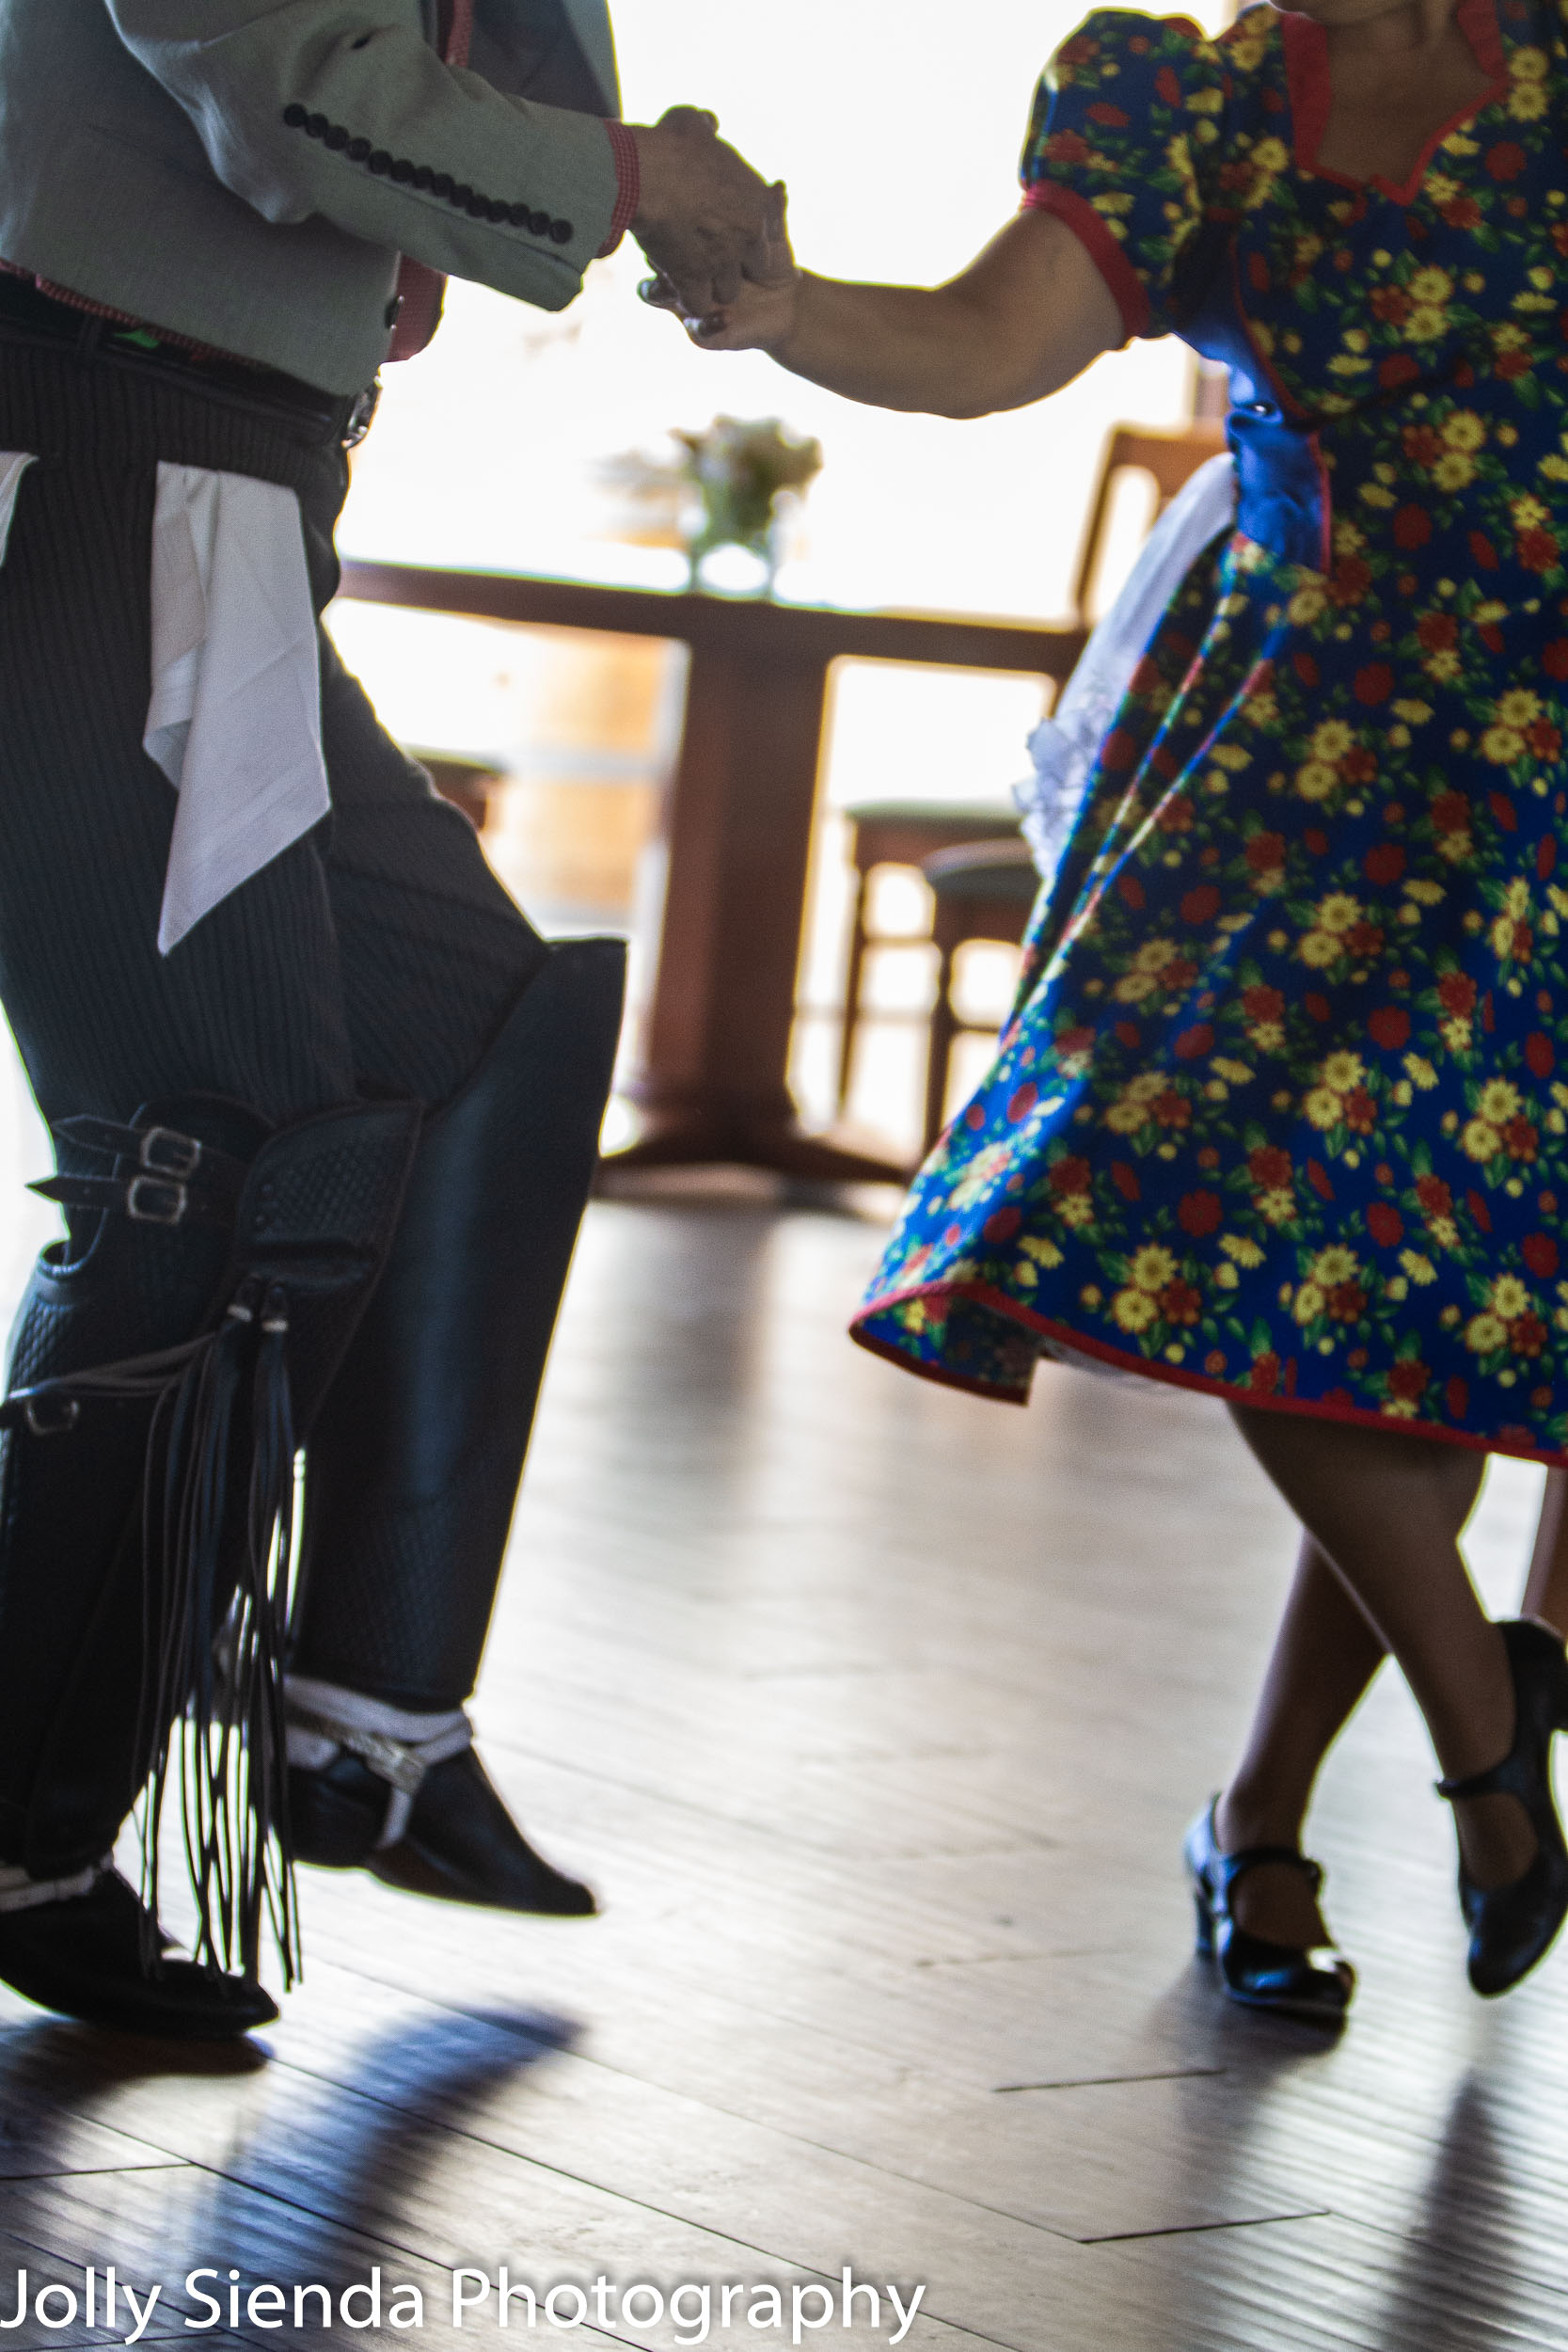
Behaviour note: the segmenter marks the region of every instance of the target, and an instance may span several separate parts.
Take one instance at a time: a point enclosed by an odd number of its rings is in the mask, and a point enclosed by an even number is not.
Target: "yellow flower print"
[[[1317,927],[1331,932],[1341,933],[1351,930],[1361,918],[1362,909],[1359,901],[1348,893],[1330,893],[1320,902],[1316,916]]]
[[[1343,1098],[1325,1088],[1320,1087],[1308,1090],[1304,1099],[1303,1107],[1308,1121],[1321,1132],[1328,1132],[1340,1122],[1344,1110]],[[1304,955],[1307,942],[1303,941],[1304,961],[1311,961]]]
[[[1321,761],[1308,761],[1298,770],[1294,780],[1296,789],[1301,797],[1310,802],[1318,802],[1327,799],[1337,787],[1338,779],[1335,769]]]
[[[1308,584],[1296,591],[1290,602],[1288,615],[1291,622],[1299,627],[1309,626],[1320,618],[1327,607],[1328,600],[1325,588],[1315,584]]]
[[[1310,749],[1314,759],[1331,762],[1338,760],[1352,749],[1355,737],[1350,726],[1340,720],[1329,720],[1319,724],[1310,739]]]
[[[1416,305],[1404,324],[1405,340],[1419,342],[1440,340],[1448,331],[1449,316],[1447,311],[1429,305]]]
[[[1222,1251],[1243,1268],[1253,1269],[1264,1263],[1266,1253],[1257,1243],[1244,1236],[1227,1234],[1222,1236],[1219,1245]]]
[[[1436,1279],[1436,1270],[1425,1255],[1410,1248],[1401,1252],[1399,1263],[1411,1280],[1420,1286],[1428,1285]]]
[[[1326,970],[1336,962],[1344,952],[1342,938],[1322,930],[1312,930],[1304,934],[1298,944],[1297,952],[1301,960],[1309,969]]]
[[[1543,706],[1540,697],[1527,689],[1514,689],[1501,695],[1495,706],[1497,719],[1503,725],[1519,728],[1528,725],[1542,715]]]
[[[1451,495],[1467,486],[1474,480],[1476,469],[1473,462],[1466,454],[1449,450],[1438,459],[1432,469],[1433,481],[1440,490]]]
[[[1278,1188],[1259,1195],[1256,1205],[1265,1222],[1274,1226],[1284,1226],[1292,1222],[1296,1215],[1297,1206],[1293,1190]]]
[[[1404,886],[1404,896],[1421,906],[1432,906],[1440,903],[1445,895],[1444,886],[1434,882],[1418,878],[1406,882]]]
[[[1128,1279],[1135,1289],[1152,1294],[1161,1290],[1176,1277],[1177,1262],[1171,1251],[1160,1245],[1148,1244],[1140,1248],[1129,1263]]]
[[[1356,1280],[1360,1273],[1359,1263],[1354,1252],[1341,1245],[1332,1245],[1318,1253],[1310,1268],[1310,1279],[1327,1289]]]
[[[1062,1252],[1053,1242],[1040,1236],[1025,1235],[1021,1239],[1020,1248],[1023,1254],[1037,1264],[1048,1269],[1053,1269],[1062,1263]]]
[[[1497,1315],[1489,1312],[1482,1312],[1472,1318],[1465,1331],[1465,1343],[1475,1354],[1483,1356],[1494,1353],[1505,1344],[1507,1337],[1506,1327]]]
[[[1548,527],[1551,517],[1549,509],[1537,498],[1527,494],[1511,501],[1511,516],[1516,531]]]
[[[1528,748],[1523,735],[1514,726],[1501,724],[1489,727],[1481,737],[1481,748],[1484,757],[1497,766],[1511,766],[1523,757]]]
[[[1441,684],[1451,683],[1461,675],[1462,664],[1460,655],[1454,649],[1438,649],[1428,656],[1422,666],[1434,682]],[[1568,476],[1568,461],[1565,461],[1565,476]]]
[[[1477,1104],[1478,1117],[1499,1127],[1520,1113],[1522,1103],[1518,1089],[1509,1081],[1500,1078],[1488,1081],[1481,1090]]]
[[[1495,1312],[1506,1322],[1511,1322],[1532,1311],[1533,1301],[1528,1289],[1516,1277],[1505,1274],[1497,1278],[1492,1288],[1490,1303]]]
[[[1504,894],[1503,912],[1515,919],[1525,917],[1529,913],[1530,899],[1529,884],[1524,878],[1515,876],[1509,883]]]
[[[1454,290],[1452,277],[1445,270],[1436,266],[1427,266],[1415,272],[1408,283],[1408,292],[1412,300],[1418,303],[1445,304],[1450,300]]]
[[[1501,1138],[1495,1127],[1482,1119],[1473,1118],[1465,1123],[1460,1136],[1461,1147],[1469,1158],[1479,1163],[1485,1163],[1497,1155],[1502,1150]]]
[[[1519,82],[1513,87],[1508,102],[1508,113],[1515,120],[1526,121],[1540,119],[1547,112],[1548,99],[1546,91],[1538,83]]]
[[[1424,1090],[1429,1090],[1437,1085],[1437,1074],[1432,1063],[1424,1057],[1415,1054],[1405,1056],[1402,1065],[1407,1074],[1417,1086]]]
[[[1470,410],[1458,410],[1446,419],[1440,428],[1441,437],[1449,448],[1472,453],[1481,449],[1486,439],[1486,425],[1480,415]],[[1410,287],[1413,298],[1418,301],[1435,298],[1424,295],[1418,291],[1422,278],[1447,278],[1444,272],[1433,270],[1418,273]]]
[[[1308,1325],[1323,1312],[1326,1303],[1324,1293],[1314,1284],[1309,1281],[1302,1283],[1296,1291],[1291,1311],[1298,1323],[1304,1326]]]
[[[1514,51],[1510,60],[1509,70],[1514,81],[1540,82],[1546,78],[1550,64],[1545,52],[1536,46],[1523,46]]]
[[[1111,1300],[1110,1314],[1119,1327],[1130,1334],[1136,1334],[1146,1329],[1158,1319],[1159,1311],[1155,1298],[1145,1290],[1129,1288],[1118,1292]]]
[[[1366,1073],[1364,1061],[1359,1055],[1349,1051],[1339,1051],[1328,1056],[1322,1065],[1319,1075],[1321,1084],[1342,1093],[1347,1093],[1363,1083]]]

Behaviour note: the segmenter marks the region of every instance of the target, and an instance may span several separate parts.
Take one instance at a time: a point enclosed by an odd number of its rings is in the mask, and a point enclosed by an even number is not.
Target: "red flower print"
[[[1440,208],[1442,216],[1449,227],[1465,230],[1472,230],[1480,225],[1483,216],[1480,203],[1472,197],[1461,196],[1450,200]]]
[[[1292,664],[1300,680],[1310,689],[1317,687],[1321,680],[1321,673],[1317,661],[1309,652],[1304,648],[1296,650],[1292,657]]]
[[[1338,764],[1340,773],[1346,781],[1360,785],[1370,783],[1377,774],[1376,756],[1369,747],[1357,744],[1346,753]]]
[[[1126,728],[1117,727],[1113,729],[1104,740],[1100,755],[1101,765],[1117,771],[1132,769],[1137,762],[1139,749],[1136,738]]]
[[[1558,681],[1568,679],[1568,638],[1559,638],[1546,644],[1542,655],[1542,665],[1547,675]]]
[[[1384,945],[1384,932],[1379,926],[1363,921],[1353,925],[1345,936],[1347,949],[1352,956],[1369,961],[1374,960],[1381,955]]]
[[[1253,834],[1245,844],[1244,855],[1247,866],[1256,873],[1275,873],[1286,862],[1286,845],[1284,836],[1278,833],[1263,832]]]
[[[1332,1202],[1335,1197],[1332,1184],[1327,1172],[1317,1159],[1309,1158],[1307,1164],[1307,1179],[1313,1189],[1326,1201]]]
[[[1354,606],[1363,601],[1372,586],[1373,576],[1370,564],[1361,557],[1349,557],[1337,562],[1330,582],[1330,595],[1334,602],[1340,607]]]
[[[1183,102],[1180,83],[1170,66],[1166,65],[1160,69],[1155,78],[1155,88],[1157,94],[1164,103],[1169,106],[1178,106]]]
[[[1428,1175],[1418,1179],[1416,1189],[1418,1204],[1428,1216],[1448,1216],[1452,1211],[1452,1193],[1447,1183],[1435,1176]]]
[[[1167,1284],[1158,1295],[1158,1302],[1167,1323],[1178,1326],[1192,1326],[1199,1321],[1202,1310],[1201,1294],[1192,1285],[1180,1279]]]
[[[1016,1207],[1008,1206],[993,1212],[985,1221],[981,1229],[983,1237],[989,1242],[1001,1243],[1011,1238],[1022,1223],[1022,1211]]]
[[[1525,568],[1539,573],[1552,569],[1558,561],[1560,550],[1559,542],[1553,534],[1543,528],[1535,527],[1517,534],[1516,547],[1519,561]]]
[[[1423,1394],[1431,1379],[1430,1368],[1414,1359],[1405,1359],[1391,1366],[1388,1377],[1388,1393],[1393,1398],[1414,1402]]]
[[[1095,102],[1086,108],[1087,118],[1099,126],[1109,129],[1124,129],[1129,127],[1130,118],[1123,110],[1106,102]]]
[[[1116,1161],[1111,1164],[1111,1174],[1114,1184],[1122,1198],[1130,1202],[1135,1202],[1142,1198],[1142,1187],[1135,1170],[1127,1162]]]
[[[1369,851],[1364,861],[1364,869],[1369,880],[1378,885],[1391,884],[1401,879],[1405,869],[1406,856],[1404,849],[1399,843],[1383,843]]]
[[[1539,1316],[1529,1312],[1508,1325],[1509,1344],[1514,1353],[1533,1359],[1542,1353],[1548,1336],[1547,1327]]]
[[[1402,1219],[1393,1205],[1384,1202],[1374,1202],[1369,1207],[1366,1216],[1367,1228],[1374,1241],[1382,1248],[1393,1248],[1403,1238],[1404,1228]]]
[[[1493,1229],[1493,1221],[1489,1208],[1483,1197],[1473,1188],[1467,1188],[1465,1195],[1465,1205],[1473,1220],[1483,1232],[1490,1233]]]
[[[1521,1245],[1521,1255],[1528,1269],[1540,1279],[1548,1279],[1556,1274],[1560,1261],[1559,1246],[1553,1237],[1538,1232],[1525,1237]]]
[[[1303,1007],[1310,1018],[1321,1024],[1325,1023],[1331,1018],[1332,1009],[1327,999],[1316,991],[1307,993],[1302,999]]]
[[[1418,364],[1409,354],[1401,352],[1388,356],[1378,364],[1378,380],[1384,389],[1394,389],[1417,380],[1420,373]]]
[[[1204,884],[1187,891],[1180,902],[1180,914],[1183,921],[1192,926],[1203,925],[1212,920],[1221,905],[1221,894],[1213,884]]]
[[[1485,159],[1487,170],[1495,180],[1504,183],[1516,179],[1526,167],[1527,158],[1524,149],[1515,141],[1509,140],[1497,143],[1487,152]]]
[[[1527,725],[1525,732],[1527,745],[1534,756],[1543,760],[1554,760],[1560,750],[1562,739],[1560,730],[1547,720],[1539,719]]]
[[[1213,1028],[1209,1024],[1201,1023],[1193,1025],[1180,1033],[1175,1040],[1174,1052],[1178,1057],[1190,1060],[1203,1057],[1212,1051],[1215,1041]]]
[[[1218,1350],[1210,1350],[1204,1360],[1204,1371],[1209,1377],[1217,1379],[1223,1377],[1227,1368],[1227,1359],[1223,1352]]]
[[[1056,1052],[1060,1055],[1078,1056],[1088,1050],[1095,1043],[1095,1031],[1091,1027],[1081,1025],[1073,1025],[1058,1032],[1054,1041]]]
[[[1462,1421],[1467,1416],[1469,1397],[1467,1383],[1457,1375],[1450,1378],[1446,1385],[1445,1401],[1448,1412],[1453,1420]]]
[[[1404,289],[1397,286],[1374,288],[1369,298],[1369,306],[1374,315],[1387,324],[1400,325],[1408,317],[1413,307],[1411,298]]]
[[[1043,156],[1053,162],[1080,167],[1087,162],[1092,151],[1081,135],[1070,130],[1064,130],[1051,135],[1043,143],[1041,151]]]
[[[1269,1350],[1256,1358],[1251,1367],[1247,1382],[1248,1389],[1255,1394],[1269,1395],[1275,1393],[1279,1386],[1281,1372],[1281,1363],[1278,1355]]]
[[[1468,535],[1468,545],[1473,558],[1481,568],[1491,570],[1497,568],[1499,559],[1492,542],[1481,531],[1471,531]]]
[[[1517,813],[1513,803],[1506,794],[1494,790],[1488,794],[1488,802],[1492,814],[1499,828],[1509,833],[1516,832],[1518,823]]]
[[[1355,1088],[1344,1100],[1344,1117],[1346,1125],[1352,1132],[1364,1135],[1371,1132],[1376,1122],[1376,1108],[1373,1099],[1365,1088]]]
[[[1354,674],[1354,690],[1357,700],[1370,707],[1386,700],[1394,691],[1395,679],[1392,668],[1386,661],[1365,665]]]
[[[1290,1155],[1277,1146],[1258,1146],[1249,1153],[1248,1171],[1253,1182],[1264,1190],[1281,1189],[1291,1184],[1293,1178],[1293,1167]]]
[[[1172,1128],[1184,1128],[1192,1122],[1192,1107],[1186,1098],[1173,1089],[1169,1089],[1155,1100],[1152,1106],[1154,1119],[1160,1126]]]
[[[1468,1017],[1473,1011],[1477,996],[1476,983],[1468,974],[1461,972],[1449,972],[1441,976],[1437,984],[1438,1000],[1445,1012],[1461,1017]]]
[[[1219,1196],[1210,1191],[1202,1190],[1186,1193],[1180,1200],[1178,1212],[1179,1221],[1185,1232],[1196,1238],[1200,1238],[1215,1231],[1223,1219],[1223,1206]]]
[[[1146,903],[1146,894],[1140,878],[1130,871],[1125,871],[1117,877],[1117,886],[1118,894],[1127,905],[1136,911],[1141,911]]]
[[[1539,1133],[1535,1126],[1524,1117],[1515,1117],[1505,1122],[1499,1131],[1506,1149],[1512,1156],[1528,1161],[1536,1159],[1539,1144]]]
[[[1026,1118],[1038,1100],[1038,1089],[1032,1080],[1018,1088],[1008,1101],[1006,1114],[1009,1123],[1017,1124]]]
[[[1405,1046],[1410,1035],[1411,1024],[1409,1014],[1401,1007],[1385,1007],[1374,1011],[1369,1018],[1368,1029],[1374,1042],[1384,1050],[1394,1051]]]
[[[1428,424],[1414,424],[1405,427],[1401,437],[1402,446],[1406,456],[1418,465],[1429,468],[1435,465],[1444,453],[1444,442],[1435,428]]]
[[[1550,1075],[1555,1066],[1555,1053],[1551,1041],[1542,1032],[1536,1031],[1528,1036],[1525,1046],[1526,1064],[1535,1077],[1544,1079]]]
[[[1538,878],[1544,881],[1547,879],[1555,869],[1557,859],[1557,844],[1555,835],[1547,834],[1538,843],[1536,858],[1536,870]]]
[[[1243,1009],[1248,1020],[1260,1023],[1276,1022],[1283,1016],[1285,1009],[1285,998],[1281,991],[1260,984],[1246,988],[1243,997]]]
[[[1053,1163],[1049,1173],[1049,1184],[1055,1193],[1077,1195],[1087,1193],[1090,1189],[1091,1172],[1088,1162],[1081,1156],[1067,1155]]]
[[[1430,651],[1450,649],[1457,644],[1459,633],[1458,624],[1453,615],[1439,611],[1422,614],[1417,626],[1418,640],[1423,649]]]
[[[1121,1020],[1115,1025],[1115,1035],[1118,1042],[1128,1050],[1136,1049],[1141,1041],[1141,1033],[1136,1023],[1129,1020]]]

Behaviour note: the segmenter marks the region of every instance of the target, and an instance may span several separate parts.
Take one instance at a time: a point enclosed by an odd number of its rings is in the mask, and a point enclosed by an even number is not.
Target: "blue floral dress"
[[[1024,162],[1025,201],[1054,213],[1084,241],[1136,336],[1173,332],[1230,367],[1239,528],[1200,558],[1165,613],[1104,745],[1064,866],[1033,916],[1015,1007],[990,1075],[919,1175],[854,1334],[914,1372],[1022,1402],[1038,1354],[1072,1354],[1223,1396],[1555,1461],[1568,1454],[1568,978],[1562,946],[1568,836],[1568,62],[1560,13],[1534,1],[1464,0],[1458,19],[1489,82],[1481,102],[1437,135],[1407,184],[1352,181],[1314,164],[1330,108],[1324,35],[1310,19],[1257,7],[1214,42],[1183,21],[1097,12],[1059,51],[1040,87]]]

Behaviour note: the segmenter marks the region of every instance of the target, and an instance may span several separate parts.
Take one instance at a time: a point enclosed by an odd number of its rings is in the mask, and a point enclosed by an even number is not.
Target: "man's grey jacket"
[[[619,191],[614,154],[601,118],[620,111],[610,27],[602,0],[478,0],[468,69],[447,68],[435,46],[436,0],[0,0],[0,258],[87,298],[341,393],[368,384],[386,354],[399,254],[489,285],[546,310],[564,308],[609,234]]]

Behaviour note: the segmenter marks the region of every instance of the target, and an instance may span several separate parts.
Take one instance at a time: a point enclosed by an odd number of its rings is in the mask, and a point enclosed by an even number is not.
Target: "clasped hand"
[[[669,110],[655,126],[633,126],[642,186],[632,231],[685,316],[706,316],[737,299],[744,282],[765,267],[772,197],[769,185],[719,135],[714,115],[684,105]]]
[[[731,291],[709,304],[693,304],[673,274],[663,269],[638,289],[644,302],[680,317],[692,342],[706,351],[735,351],[758,348],[777,352],[787,339],[795,319],[801,277],[787,237],[787,195],[782,182],[768,189],[763,228],[748,250],[743,273]]]

